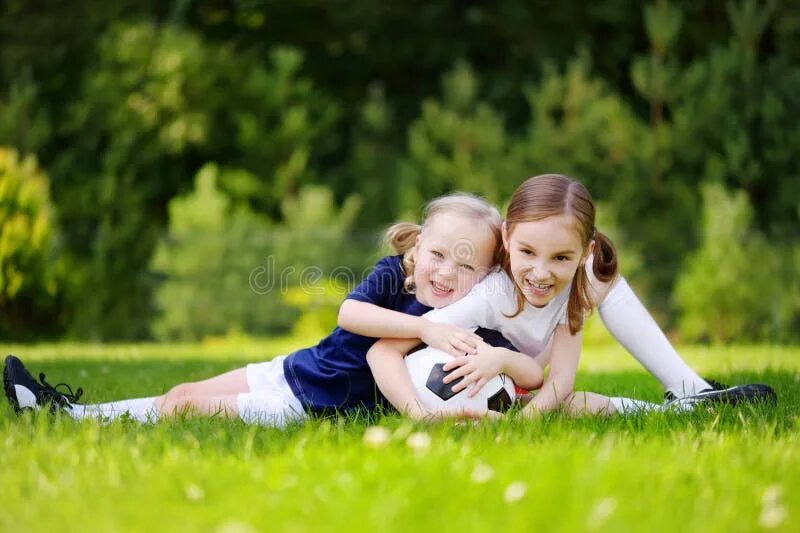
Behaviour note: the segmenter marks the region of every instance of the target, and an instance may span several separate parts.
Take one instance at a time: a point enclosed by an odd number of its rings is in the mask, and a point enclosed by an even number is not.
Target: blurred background
[[[4,0],[0,8],[0,338],[7,341],[67,339],[95,341],[194,340],[214,336],[322,335],[332,328],[343,293],[381,254],[379,234],[392,220],[416,220],[424,202],[453,189],[480,193],[501,207],[524,178],[546,172],[566,173],[585,182],[598,203],[600,229],[612,235],[621,252],[622,269],[659,319],[678,340],[703,342],[798,341],[800,326],[800,3],[788,1],[682,1],[643,3],[620,0],[566,1],[182,0],[156,2],[88,0]]]

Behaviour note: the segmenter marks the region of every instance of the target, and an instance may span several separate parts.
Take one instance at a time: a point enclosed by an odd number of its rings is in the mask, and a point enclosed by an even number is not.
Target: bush
[[[39,167],[34,156],[21,157],[15,149],[0,146],[0,317],[0,335],[17,339],[23,338],[32,333],[50,330],[57,322],[56,304],[63,280],[63,264],[59,258],[56,246],[57,231],[54,224],[54,215],[49,193],[49,180]]]
[[[701,248],[689,257],[675,287],[675,299],[681,313],[679,321],[680,330],[685,339],[724,342],[736,340],[782,340],[791,335],[791,322],[797,320],[797,266],[795,258],[769,245],[762,235],[752,229],[752,209],[743,191],[729,193],[719,184],[705,186],[703,192],[703,242]],[[788,259],[788,265],[781,264]]]

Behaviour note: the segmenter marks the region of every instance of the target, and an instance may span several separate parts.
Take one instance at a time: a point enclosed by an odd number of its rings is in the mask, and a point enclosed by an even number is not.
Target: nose
[[[550,274],[546,264],[544,261],[535,261],[530,264],[530,277],[535,281],[545,280],[545,279],[549,278]]]
[[[455,270],[455,265],[453,261],[449,259],[440,262],[436,269],[438,274],[443,277],[451,275]]]

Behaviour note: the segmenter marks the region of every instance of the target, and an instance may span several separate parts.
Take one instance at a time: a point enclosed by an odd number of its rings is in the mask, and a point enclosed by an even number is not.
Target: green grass
[[[504,420],[470,425],[419,425],[394,416],[309,421],[282,431],[216,419],[185,419],[144,426],[125,420],[106,425],[60,418],[17,416],[4,404],[0,411],[0,530],[5,531],[330,531],[460,531],[748,531],[761,530],[796,531],[800,525],[800,392],[800,348],[758,347],[686,348],[681,351],[700,373],[731,382],[760,381],[772,384],[780,396],[778,407],[726,408],[683,415],[661,414],[634,417],[570,419],[557,413],[539,421]],[[88,402],[159,393],[177,382],[208,377],[253,360],[266,359],[306,343],[284,340],[194,345],[69,345],[3,346],[3,353],[17,353],[35,372],[44,371],[53,382],[62,380],[86,388]],[[609,394],[621,394],[659,401],[661,387],[615,344],[603,344],[585,348],[577,387]],[[387,428],[389,437],[384,446],[372,447],[363,440],[366,428],[373,423]],[[410,435],[421,432],[431,437],[429,447],[415,450],[408,445]]]

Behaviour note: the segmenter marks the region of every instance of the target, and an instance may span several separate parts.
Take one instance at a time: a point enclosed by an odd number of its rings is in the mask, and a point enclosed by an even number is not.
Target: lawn
[[[680,415],[664,414],[631,417],[570,419],[557,413],[535,422],[512,418],[473,425],[447,423],[431,426],[411,423],[395,415],[311,421],[280,431],[216,419],[183,419],[142,426],[127,420],[105,425],[62,418],[16,416],[5,403],[0,410],[0,530],[5,531],[396,531],[749,531],[760,530],[797,531],[800,526],[800,392],[800,348],[757,346],[722,348],[685,347],[680,350],[700,373],[729,382],[759,381],[771,384],[780,395],[777,407],[723,408]],[[286,339],[272,342],[224,341],[190,345],[72,345],[3,346],[3,353],[15,353],[50,380],[85,386],[88,402],[164,392],[171,384],[213,375],[253,360],[269,358],[306,343]],[[661,387],[615,344],[601,343],[584,348],[577,388],[659,401]]]

